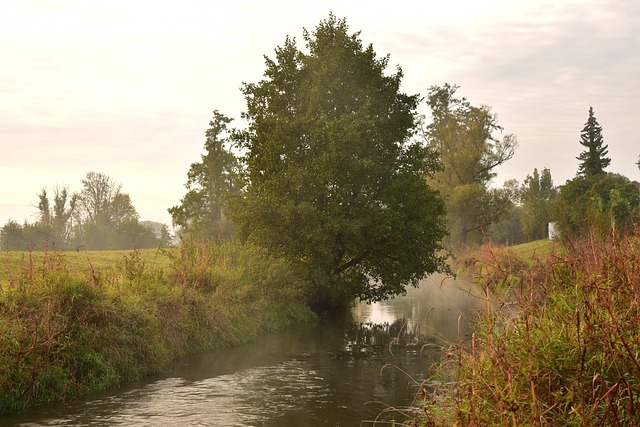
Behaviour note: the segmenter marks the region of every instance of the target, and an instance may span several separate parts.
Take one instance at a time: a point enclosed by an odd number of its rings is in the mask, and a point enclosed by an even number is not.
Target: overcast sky
[[[238,118],[245,105],[240,89],[242,82],[260,81],[264,68],[263,55],[271,56],[287,35],[302,40],[302,28],[312,29],[331,12],[346,20],[352,32],[361,31],[360,38],[380,55],[390,54],[391,73],[397,63],[404,70],[403,91],[425,95],[429,87],[447,82],[461,86],[458,93],[475,105],[490,105],[506,132],[515,134],[520,144],[515,157],[499,169],[495,186],[513,178],[522,182],[534,169],[548,167],[557,186],[576,175],[580,150],[579,135],[592,105],[612,160],[608,170],[640,181],[640,171],[635,164],[640,154],[640,107],[640,0],[548,0],[348,1],[172,1],[0,0],[0,227],[9,219],[35,221],[38,190],[66,184],[75,192],[88,171],[103,172],[122,184],[143,219],[171,223],[166,209],[180,203],[190,164],[199,160],[212,110],[217,109],[227,116]]]

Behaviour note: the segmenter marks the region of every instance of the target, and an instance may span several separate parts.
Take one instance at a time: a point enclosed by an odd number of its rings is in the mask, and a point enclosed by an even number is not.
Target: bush
[[[556,215],[558,219],[558,230],[563,237],[585,236],[590,232],[595,231],[603,235],[608,234],[612,228],[621,232],[627,232],[633,229],[640,219],[640,191],[638,184],[621,175],[608,173],[589,176],[578,176],[561,187],[559,196],[556,206]]]

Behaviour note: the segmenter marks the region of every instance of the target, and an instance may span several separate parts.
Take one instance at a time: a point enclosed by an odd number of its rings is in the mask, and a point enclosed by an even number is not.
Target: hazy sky
[[[361,39],[380,55],[390,54],[390,66],[400,65],[404,72],[403,91],[426,94],[429,87],[447,82],[461,86],[458,93],[475,105],[490,105],[507,133],[515,133],[520,145],[515,157],[499,169],[496,186],[513,177],[521,182],[535,168],[549,168],[556,185],[576,176],[579,134],[587,118],[589,106],[593,106],[612,160],[608,170],[640,181],[640,172],[635,164],[640,154],[640,0],[548,0],[348,1],[172,1],[0,0],[0,227],[9,219],[35,221],[38,190],[66,184],[75,192],[88,171],[103,172],[122,184],[143,219],[171,223],[166,209],[180,202],[190,163],[199,160],[213,109],[238,119],[245,106],[240,84],[261,80],[265,55],[271,56],[287,35],[297,38],[302,49],[302,28],[312,29],[331,12],[346,20],[352,32],[361,31]]]

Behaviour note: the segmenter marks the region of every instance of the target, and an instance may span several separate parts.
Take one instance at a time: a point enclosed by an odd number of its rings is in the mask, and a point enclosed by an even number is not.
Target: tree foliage
[[[0,229],[0,250],[7,251],[14,251],[27,249],[22,226],[17,221],[9,219]]]
[[[192,164],[188,173],[188,179],[185,185],[188,191],[177,206],[167,209],[172,217],[174,224],[198,236],[220,238],[228,237],[230,225],[223,217],[223,197],[237,190],[236,180],[238,165],[238,160],[230,149],[229,133],[227,126],[232,120],[215,110],[206,133],[205,154],[201,155],[201,161]]]
[[[401,69],[390,75],[385,74],[389,57],[378,58],[371,45],[364,47],[358,33],[349,34],[346,22],[331,15],[311,32],[303,31],[308,52],[300,51],[291,37],[275,50],[275,59],[265,58],[266,68],[263,81],[243,85],[248,110],[242,115],[248,122],[248,128],[235,134],[235,138],[246,151],[245,164],[246,192],[233,200],[230,213],[242,236],[276,251],[298,265],[312,284],[308,300],[317,307],[341,303],[355,297],[366,300],[377,300],[403,292],[406,284],[416,284],[424,275],[442,268],[440,239],[446,234],[443,219],[444,205],[437,193],[428,187],[424,178],[437,167],[433,153],[423,145],[409,141],[415,131],[418,96],[400,93]]]
[[[522,228],[522,223],[523,209],[521,205],[514,204],[509,210],[505,218],[498,222],[492,224],[487,233],[487,235],[491,241],[507,245],[515,245],[527,242],[528,240],[524,234]]]
[[[71,193],[67,186],[54,186],[51,199],[46,187],[37,192],[38,201],[37,206],[39,214],[37,222],[20,224],[10,220],[0,230],[0,245],[5,249],[15,250],[42,249],[86,249],[93,250],[156,247],[162,243],[167,243],[168,233],[164,232],[161,237],[150,227],[140,222],[136,211],[128,194],[122,192],[121,185],[105,174],[90,171],[81,182],[82,188],[79,193]]]
[[[587,232],[592,231],[607,233],[613,228],[621,231],[629,228],[638,222],[640,211],[640,192],[638,184],[621,175],[609,173],[580,176],[566,182],[560,189],[557,205],[558,228],[562,236],[583,235]]]
[[[602,128],[597,121],[592,107],[590,107],[588,119],[581,132],[580,144],[587,148],[576,158],[580,161],[578,175],[590,176],[604,173],[604,169],[610,164],[610,158],[604,157],[608,154],[607,145],[603,145]]]
[[[78,197],[76,194],[71,194],[67,186],[56,186],[53,190],[53,205],[52,207],[45,187],[38,194],[39,221],[42,227],[48,229],[46,239],[52,245],[64,248],[68,245],[73,233],[73,214],[75,210]]]
[[[517,139],[511,134],[505,135],[501,140],[493,135],[504,130],[498,124],[497,118],[487,106],[474,107],[464,98],[456,98],[456,92],[459,86],[446,84],[442,86],[431,86],[426,100],[431,109],[432,121],[426,129],[426,136],[431,147],[438,152],[443,167],[428,181],[446,196],[449,229],[451,236],[450,244],[454,249],[468,243],[470,233],[475,232],[478,237],[480,231],[504,218],[511,206],[509,191],[489,188],[489,184],[495,176],[495,168],[512,158],[517,147]]]
[[[76,230],[75,241],[77,246],[89,249],[122,249],[134,247],[148,247],[151,241],[159,242],[152,231],[139,223],[139,216],[128,194],[122,191],[122,185],[104,173],[88,172],[85,178],[81,180],[82,187],[77,196],[77,206],[76,215],[79,226]]]
[[[523,184],[520,195],[523,209],[522,218],[522,228],[529,241],[546,238],[548,235],[548,223],[553,220],[553,207],[557,194],[557,190],[554,186],[550,170],[546,167],[540,173],[535,167],[532,175],[528,175]]]
[[[82,188],[78,195],[78,213],[81,220],[85,223],[91,223],[102,226],[113,226],[124,220],[138,219],[138,214],[134,207],[128,194],[122,192],[122,185],[117,182],[105,174],[94,172],[88,172],[85,178],[81,180]]]

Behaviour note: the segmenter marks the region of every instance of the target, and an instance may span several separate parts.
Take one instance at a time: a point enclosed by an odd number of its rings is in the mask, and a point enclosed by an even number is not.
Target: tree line
[[[611,228],[628,229],[638,220],[638,185],[625,177],[604,172],[610,161],[592,108],[579,140],[585,149],[578,157],[580,164],[575,178],[555,187],[549,168],[535,169],[522,183],[512,180],[497,188],[493,183],[496,167],[513,158],[518,145],[516,136],[504,132],[488,105],[472,105],[466,98],[457,96],[458,86],[449,84],[430,87],[424,101],[430,112],[430,123],[416,112],[424,98],[401,92],[402,68],[387,74],[389,56],[378,57],[370,44],[365,46],[357,33],[350,34],[346,22],[331,15],[312,31],[304,30],[304,51],[288,36],[272,57],[265,56],[264,78],[256,83],[243,83],[247,109],[240,115],[247,126],[235,129],[228,127],[233,120],[216,110],[206,132],[205,153],[188,171],[187,194],[169,211],[182,232],[222,240],[233,237],[261,245],[293,262],[310,283],[316,304],[357,297],[371,301],[401,293],[407,284],[415,283],[426,274],[445,269],[444,257],[489,240],[515,244],[548,237],[550,223],[554,223],[562,236],[576,235],[595,228],[605,232]]]
[[[521,183],[511,180],[500,187],[494,186],[495,168],[513,158],[518,145],[516,136],[504,132],[490,106],[474,105],[457,94],[459,86],[448,84],[430,86],[426,97],[401,91],[403,72],[400,66],[389,72],[389,56],[380,56],[360,39],[360,32],[350,33],[346,21],[331,14],[311,31],[303,30],[304,49],[300,49],[295,39],[288,36],[272,57],[266,56],[263,79],[242,86],[247,108],[241,115],[243,126],[231,127],[233,120],[216,109],[205,133],[204,153],[187,171],[186,194],[168,210],[181,235],[221,242],[232,238],[266,248],[271,254],[287,260],[306,284],[307,302],[319,310],[356,299],[374,301],[402,293],[408,284],[416,285],[424,275],[447,269],[445,259],[487,239],[515,244],[548,236],[548,223],[555,222],[562,236],[583,233],[596,226],[601,230],[630,228],[638,221],[638,185],[622,176],[605,172],[610,162],[593,109],[581,133],[580,165],[575,179],[556,187],[547,168],[536,169]],[[92,246],[99,235],[113,247],[132,243],[128,239],[143,231],[129,198],[112,181],[103,186],[95,173],[83,181],[83,190],[75,196],[56,188],[51,202],[44,191],[39,194],[40,226],[61,241]],[[430,109],[429,123],[417,111],[424,105]]]
[[[427,125],[417,112],[423,100],[418,94],[406,94],[400,90],[403,73],[399,66],[392,73],[387,72],[389,56],[378,57],[371,45],[364,45],[358,33],[350,34],[346,22],[331,15],[312,31],[304,30],[305,52],[299,49],[294,39],[287,37],[284,44],[276,48],[274,58],[265,57],[264,80],[242,85],[248,109],[240,115],[247,126],[229,129],[232,119],[215,110],[207,131],[203,156],[189,168],[185,196],[169,212],[182,233],[221,241],[231,237],[257,244],[290,261],[309,284],[307,301],[317,309],[357,298],[377,301],[403,292],[407,284],[417,284],[426,274],[446,270],[447,249],[461,247],[503,216],[511,204],[508,191],[490,188],[495,168],[512,157],[518,144],[514,135],[501,135],[503,129],[488,106],[472,106],[466,99],[456,97],[457,85],[431,86],[427,99],[434,121]]]
[[[584,148],[577,157],[579,163],[575,178],[566,181],[563,185],[555,186],[548,168],[536,169],[527,177],[522,185],[515,182],[508,183],[513,197],[513,204],[506,218],[491,228],[490,235],[497,240],[510,243],[520,243],[549,237],[549,224],[553,225],[559,238],[581,236],[594,232],[600,234],[618,233],[623,234],[634,232],[640,220],[640,183],[618,174],[605,171],[611,162],[602,133],[602,127],[596,119],[594,109],[590,106],[587,120],[580,132],[579,142]]]
[[[0,247],[4,250],[39,250],[43,249],[86,250],[123,249],[158,247],[162,242],[167,243],[170,238],[168,228],[160,224],[141,221],[129,195],[122,191],[122,185],[103,173],[88,172],[82,181],[80,192],[71,193],[68,186],[57,186],[50,190],[43,188],[37,193],[38,219],[32,223],[25,222],[21,224],[11,219],[0,229]]]

